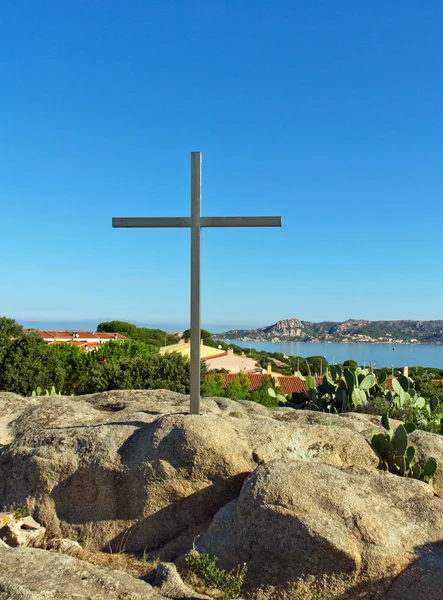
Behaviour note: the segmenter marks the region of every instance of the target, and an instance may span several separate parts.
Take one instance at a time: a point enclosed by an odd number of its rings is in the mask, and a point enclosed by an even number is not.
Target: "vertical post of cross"
[[[191,155],[191,294],[190,317],[190,410],[191,414],[200,414],[200,339],[201,333],[200,310],[200,285],[201,263],[201,169],[202,156],[200,152],[192,152]]]
[[[266,217],[256,216],[248,217],[244,216],[228,217],[201,217],[201,164],[202,160],[200,152],[191,152],[191,217],[168,217],[112,218],[112,226],[119,228],[146,228],[169,227],[178,228],[187,227],[191,228],[191,296],[190,319],[191,323],[190,372],[190,414],[200,414],[200,356],[201,352],[200,341],[201,332],[200,309],[201,242],[201,227],[281,227],[281,217],[274,216]]]

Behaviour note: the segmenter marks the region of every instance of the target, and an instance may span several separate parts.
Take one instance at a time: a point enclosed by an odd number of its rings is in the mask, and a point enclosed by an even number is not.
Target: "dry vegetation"
[[[335,590],[334,596],[323,592],[326,583],[330,590],[332,582],[329,577],[327,582],[310,577],[306,577],[290,584],[284,589],[268,586],[252,593],[245,593],[244,597],[248,600],[332,600],[342,594],[345,588],[343,580],[337,580],[333,586]],[[143,579],[149,582],[153,581],[159,560],[152,561],[144,560],[143,556],[139,557],[121,552],[117,553],[95,552],[81,549],[75,553],[75,557],[95,565],[122,571],[134,577]],[[185,583],[197,592],[218,599],[223,597],[223,591],[206,587],[199,578],[188,570],[179,572]],[[132,600],[128,596],[125,600]]]
[[[95,565],[123,571],[136,578],[142,578],[146,580],[153,580],[156,568],[158,564],[158,560],[152,561],[148,561],[134,555],[123,553],[117,553],[95,552],[82,549],[75,552],[74,556],[79,559]]]

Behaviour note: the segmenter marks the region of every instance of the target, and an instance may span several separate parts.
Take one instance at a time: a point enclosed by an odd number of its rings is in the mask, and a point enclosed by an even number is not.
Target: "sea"
[[[414,343],[406,344],[371,343],[337,343],[285,342],[265,342],[255,341],[247,342],[232,340],[232,343],[247,349],[252,347],[259,351],[278,352],[288,355],[307,357],[312,356],[324,356],[330,364],[342,363],[346,360],[352,359],[362,366],[384,367],[399,368],[406,366],[412,367],[417,366],[443,368],[443,345]]]

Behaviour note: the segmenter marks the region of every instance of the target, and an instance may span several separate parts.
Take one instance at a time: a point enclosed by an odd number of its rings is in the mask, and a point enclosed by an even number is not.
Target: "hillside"
[[[443,320],[423,321],[402,320],[396,321],[373,321],[349,319],[343,322],[333,322],[327,321],[316,323],[292,318],[279,321],[272,325],[261,328],[247,330],[235,329],[216,335],[218,339],[240,340],[247,341],[295,341],[318,342],[371,342],[381,343],[385,342],[394,343],[432,343],[439,344],[443,343]]]

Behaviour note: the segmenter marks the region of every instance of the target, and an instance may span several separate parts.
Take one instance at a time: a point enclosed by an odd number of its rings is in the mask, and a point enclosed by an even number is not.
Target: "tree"
[[[91,355],[95,362],[101,362],[104,360],[115,362],[126,358],[145,357],[154,353],[158,353],[158,349],[156,346],[134,340],[118,341],[112,340],[101,345],[89,355]]]
[[[240,372],[238,376],[229,382],[226,387],[225,396],[233,400],[240,400],[249,398],[249,380],[244,372]]]
[[[325,375],[328,367],[328,363],[324,356],[313,356],[305,358],[313,375]]]
[[[348,368],[355,369],[358,367],[358,363],[354,360],[350,359],[343,361],[343,367]]]
[[[204,395],[211,397],[222,397],[224,394],[224,378],[220,374],[216,373],[211,373],[205,378],[204,387]]]
[[[133,324],[127,322],[119,321],[112,321],[108,322],[104,322],[100,323],[97,327],[97,332],[104,332],[119,333],[123,335],[127,335],[128,337],[133,338],[136,334],[137,327]]]
[[[250,394],[250,400],[251,400],[268,407],[275,407],[279,406],[279,401],[275,398],[270,396],[267,389],[274,388],[270,380],[265,377],[261,384],[255,391]]]
[[[77,393],[80,378],[87,372],[87,366],[91,364],[92,352],[86,352],[77,347],[72,344],[63,343],[49,347],[52,354],[56,356],[64,370],[64,384],[61,390],[63,394],[70,394]]]
[[[178,338],[170,334],[165,331],[160,329],[150,328],[137,328],[134,338],[135,339],[142,342],[153,345],[159,348],[165,345],[176,343],[179,341]]]
[[[27,333],[12,340],[5,353],[0,372],[0,389],[16,393],[24,396],[29,395],[39,386],[44,389],[50,389],[54,385],[58,392],[64,385],[65,371],[61,362],[51,347],[47,346],[45,342],[34,333]]]
[[[212,342],[212,334],[208,331],[204,329],[200,329],[200,338],[206,346],[208,342]],[[183,337],[185,341],[189,341],[191,336],[191,334],[190,329],[186,329],[183,333]]]
[[[97,332],[107,332],[120,333],[134,340],[150,344],[158,348],[164,346],[166,340],[166,344],[178,343],[178,338],[170,334],[163,330],[156,328],[137,327],[136,325],[130,323],[119,321],[111,321],[109,322],[102,322],[97,327]]]
[[[154,352],[143,357],[139,356],[112,361],[93,362],[81,375],[78,382],[77,393],[84,394],[117,389],[165,389],[181,393],[188,394],[190,390],[190,360],[177,353],[162,355]]]
[[[2,364],[3,360],[8,348],[11,344],[14,338],[17,338],[24,335],[23,327],[14,320],[6,317],[0,317],[0,369]]]

